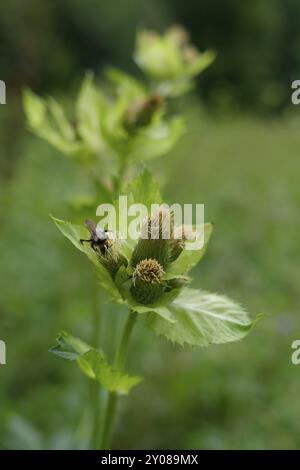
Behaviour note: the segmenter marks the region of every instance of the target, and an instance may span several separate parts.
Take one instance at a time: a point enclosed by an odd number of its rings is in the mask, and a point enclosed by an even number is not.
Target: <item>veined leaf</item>
[[[176,323],[171,323],[162,318],[154,313],[151,313],[149,317],[149,324],[156,334],[166,336],[170,341],[178,343],[181,345],[187,344],[197,346],[207,346],[212,343],[217,344],[230,342],[239,340],[248,334],[256,321],[251,321],[248,314],[239,304],[224,296],[189,288],[184,288],[168,307],[168,308]]]

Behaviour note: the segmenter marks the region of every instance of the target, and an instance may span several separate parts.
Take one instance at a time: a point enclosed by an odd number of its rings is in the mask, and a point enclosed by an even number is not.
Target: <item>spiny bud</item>
[[[164,273],[164,269],[156,259],[144,259],[137,264],[134,270],[133,274],[131,292],[134,298],[139,302],[143,304],[151,304],[157,300],[162,293],[164,289],[164,284],[162,280]]]
[[[173,237],[171,241],[170,239],[169,250],[169,261],[172,262],[176,260],[183,250],[185,246],[185,242],[194,238],[192,227],[187,225],[182,225],[178,226],[174,227]]]
[[[169,261],[169,247],[170,241],[173,237],[174,225],[174,214],[167,209],[162,207],[146,220],[142,227],[141,233],[141,237],[134,250],[132,257],[132,266],[134,267],[142,260],[148,258],[157,260],[165,269]]]
[[[104,252],[97,252],[101,263],[110,273],[113,279],[114,279],[117,272],[122,265],[127,265],[127,261],[119,250],[119,240],[108,240],[106,248]]]

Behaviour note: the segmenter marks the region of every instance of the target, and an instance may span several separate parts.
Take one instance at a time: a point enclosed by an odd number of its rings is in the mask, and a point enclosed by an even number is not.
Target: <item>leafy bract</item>
[[[57,344],[49,350],[50,352],[65,359],[71,360],[75,360],[84,374],[90,378],[99,382],[103,388],[108,390],[126,394],[136,385],[141,381],[141,378],[136,376],[130,376],[117,370],[108,364],[104,353],[100,350],[95,349],[91,347],[78,338],[72,336],[65,332],[60,332],[57,338]]]
[[[116,302],[120,303],[123,301],[121,296],[109,272],[101,263],[95,251],[91,248],[90,244],[80,242],[81,239],[88,239],[90,235],[87,229],[83,226],[73,224],[70,222],[65,221],[52,217],[55,224],[65,237],[69,239],[73,245],[87,256],[94,265],[99,279],[99,283],[103,288],[107,290],[110,295]]]
[[[134,163],[141,161],[145,161],[159,157],[164,155],[170,151],[174,147],[178,140],[183,135],[185,128],[184,120],[180,117],[176,117],[169,121],[162,121],[141,129],[130,142],[129,155],[130,160]]]
[[[171,317],[175,322],[167,321],[154,313],[151,313],[149,317],[149,326],[159,335],[163,335],[171,341],[182,345],[186,344],[194,346],[207,346],[211,344],[225,343],[239,340],[246,336],[252,328],[255,322],[252,322],[248,314],[239,304],[224,296],[190,288],[184,288],[168,307]]]

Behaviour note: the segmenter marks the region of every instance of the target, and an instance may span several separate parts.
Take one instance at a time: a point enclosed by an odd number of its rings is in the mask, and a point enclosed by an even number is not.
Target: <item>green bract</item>
[[[206,346],[212,343],[224,343],[238,340],[242,338],[251,330],[253,323],[244,309],[237,303],[223,296],[185,287],[189,280],[189,272],[201,259],[205,252],[212,230],[212,224],[204,224],[204,245],[201,250],[193,251],[186,250],[181,246],[174,257],[174,239],[167,240],[161,238],[136,241],[117,239],[115,248],[122,256],[123,261],[114,276],[101,261],[101,257],[87,244],[82,245],[79,240],[87,237],[88,233],[85,227],[74,225],[54,218],[55,223],[65,236],[81,251],[85,253],[95,266],[101,286],[107,290],[114,301],[126,303],[130,310],[147,316],[149,326],[157,335],[163,335],[168,339],[181,345],[186,344],[197,346]],[[145,203],[147,207],[161,202],[161,197],[156,183],[148,172],[143,172],[124,192],[131,203]],[[162,220],[166,212],[165,208],[160,214]],[[124,227],[118,227],[118,231],[122,233]],[[164,229],[162,224],[158,230]]]

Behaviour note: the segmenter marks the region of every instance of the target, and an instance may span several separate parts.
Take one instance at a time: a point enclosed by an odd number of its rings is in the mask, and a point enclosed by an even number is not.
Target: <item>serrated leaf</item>
[[[108,364],[104,355],[100,352],[94,349],[91,349],[77,359],[79,366],[84,373],[90,378],[98,381],[104,389],[111,391],[114,391],[125,394],[129,392],[131,388],[138,384],[142,379],[137,376],[130,376],[116,370]]]
[[[80,243],[80,239],[88,239],[90,236],[88,230],[83,226],[73,224],[69,222],[58,219],[51,216],[52,219],[57,227],[62,233],[66,238],[68,238],[75,247],[86,255],[95,266],[99,281],[99,283],[104,289],[108,291],[112,299],[119,303],[123,302],[122,298],[116,286],[115,285],[109,272],[101,263],[97,255],[88,243]]]
[[[156,334],[166,336],[170,341],[175,342],[181,345],[187,344],[195,346],[206,346],[213,344],[225,343],[239,340],[246,336],[252,328],[255,322],[251,321],[248,314],[239,304],[224,296],[190,288],[184,288],[171,304],[167,307],[176,322],[172,324],[159,316],[153,313],[149,317],[149,324]]]
[[[204,226],[204,243],[203,247],[199,250],[190,250],[184,249],[177,259],[172,263],[168,269],[164,278],[167,279],[171,279],[176,277],[185,275],[201,260],[204,255],[213,230],[213,225],[207,222]]]

